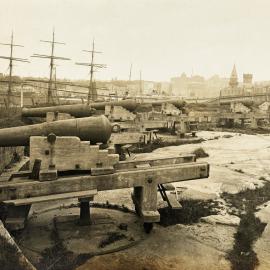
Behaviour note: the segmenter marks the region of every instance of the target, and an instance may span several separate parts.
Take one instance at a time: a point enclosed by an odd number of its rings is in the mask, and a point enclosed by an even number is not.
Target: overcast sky
[[[89,75],[86,67],[76,66],[74,62],[87,62],[90,56],[81,50],[90,48],[94,36],[97,50],[101,50],[103,54],[96,57],[97,63],[106,63],[109,67],[96,74],[96,78],[110,80],[111,78],[128,79],[130,63],[133,63],[132,79],[138,79],[140,68],[144,80],[168,81],[171,77],[179,75],[184,71],[188,76],[192,73],[209,77],[215,74],[228,77],[235,62],[240,77],[245,72],[253,73],[255,80],[270,80],[270,0],[264,0],[92,0],[0,0],[1,5],[0,14],[0,42],[8,42],[13,29],[15,42],[24,45],[24,48],[16,48],[14,56],[23,57],[32,59],[30,64],[18,63],[13,73],[26,76],[48,76],[49,70],[49,61],[29,57],[34,53],[48,54],[50,49],[49,44],[41,43],[39,39],[51,39],[53,26],[55,28],[57,41],[66,42],[66,45],[57,45],[56,55],[72,58],[72,61],[60,61],[57,70],[57,76],[62,78],[79,79],[87,79]],[[6,60],[0,59],[0,72],[7,73],[8,64]],[[0,55],[8,55],[8,49],[4,46],[0,46]]]

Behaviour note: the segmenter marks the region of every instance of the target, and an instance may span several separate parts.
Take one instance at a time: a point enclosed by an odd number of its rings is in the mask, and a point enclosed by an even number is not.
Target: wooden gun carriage
[[[160,216],[157,208],[158,190],[163,190],[163,196],[172,208],[181,208],[179,202],[169,194],[164,193],[164,184],[181,181],[207,178],[209,174],[209,164],[196,162],[195,155],[178,156],[155,159],[123,161],[119,161],[119,156],[110,149],[102,149],[108,136],[100,135],[100,142],[97,137],[98,132],[108,132],[109,121],[103,117],[92,120],[92,117],[81,119],[89,119],[83,124],[85,133],[88,125],[91,131],[94,121],[96,126],[95,132],[88,132],[89,140],[85,139],[86,134],[82,135],[80,128],[78,134],[74,133],[74,129],[65,128],[79,119],[72,119],[52,122],[50,128],[50,133],[46,134],[45,130],[36,128],[35,125],[23,127],[27,132],[21,135],[21,142],[29,143],[30,149],[30,163],[29,170],[16,172],[6,181],[0,181],[0,203],[6,210],[6,215],[2,218],[7,227],[11,230],[23,228],[32,204],[71,198],[78,198],[80,203],[80,224],[91,224],[89,203],[99,191],[133,188],[132,197],[136,211],[141,218],[146,232],[150,232],[155,222],[159,222]],[[15,139],[20,135],[13,132],[14,128],[0,130],[0,134],[10,134],[6,145],[12,145],[12,134],[16,134]],[[31,129],[35,130],[35,136],[31,136]],[[90,144],[93,137],[96,144]],[[54,123],[60,130],[56,128],[52,129]],[[3,140],[0,145],[5,145]],[[73,125],[79,128],[77,123]],[[103,123],[98,125],[99,121]],[[79,137],[83,138],[82,142]]]

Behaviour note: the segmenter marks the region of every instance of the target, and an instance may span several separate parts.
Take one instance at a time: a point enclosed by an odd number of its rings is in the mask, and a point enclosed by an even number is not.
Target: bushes
[[[201,147],[196,149],[191,153],[194,154],[195,154],[196,158],[201,158],[208,157],[209,155],[209,154],[205,152],[205,150]]]

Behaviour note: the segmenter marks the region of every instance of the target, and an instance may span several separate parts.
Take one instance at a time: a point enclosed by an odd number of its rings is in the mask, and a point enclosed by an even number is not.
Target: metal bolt
[[[56,140],[56,135],[52,133],[51,133],[47,136],[47,140],[50,144],[54,144]]]

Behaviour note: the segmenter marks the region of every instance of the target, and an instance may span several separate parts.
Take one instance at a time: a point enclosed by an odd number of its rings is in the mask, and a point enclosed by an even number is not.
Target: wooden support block
[[[56,180],[58,176],[57,171],[56,169],[49,169],[47,170],[41,170],[39,174],[39,181],[51,181]]]
[[[112,133],[110,140],[111,143],[114,144],[124,145],[125,144],[135,144],[144,142],[145,135],[139,132],[124,132],[122,133]]]
[[[116,154],[115,151],[115,150],[114,146],[110,146],[108,149],[108,154]]]
[[[55,121],[55,113],[53,112],[47,112],[46,115],[46,122],[49,122],[47,123]]]
[[[152,211],[142,210],[142,216],[143,222],[148,223],[152,223],[159,222],[160,220],[160,215],[158,211]]]
[[[49,166],[53,160],[55,167],[59,172],[63,171],[76,170],[90,170],[91,168],[98,167],[96,163],[103,163],[102,167],[107,167],[114,166],[119,160],[119,156],[115,154],[109,154],[107,150],[100,150],[98,145],[90,145],[90,141],[80,141],[79,137],[70,136],[56,137],[56,140],[53,146],[53,153],[51,147],[51,146],[47,140],[47,137],[39,136],[32,136],[30,139],[30,168],[33,168],[34,160],[38,159],[42,160],[41,166],[41,170],[45,170],[49,168]]]

